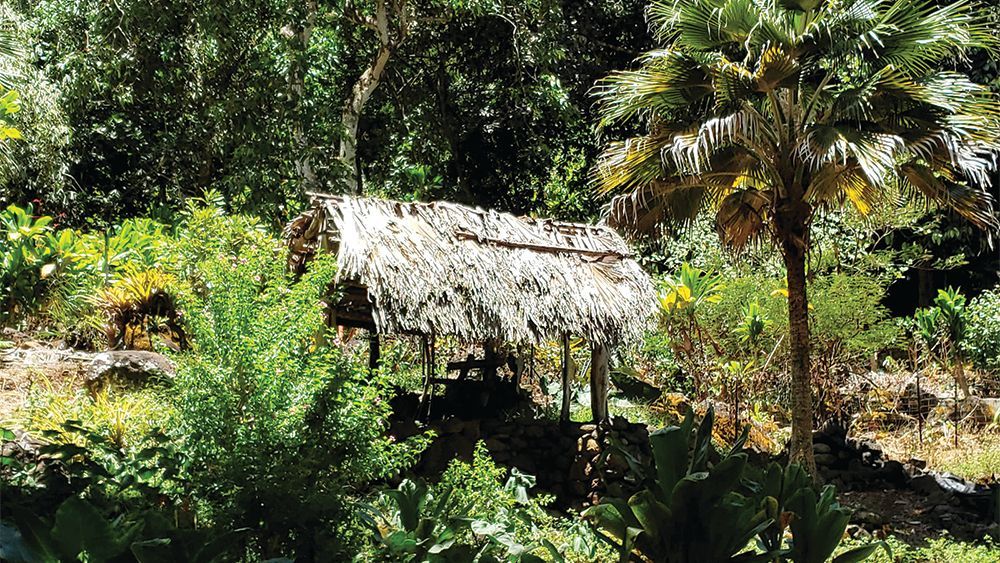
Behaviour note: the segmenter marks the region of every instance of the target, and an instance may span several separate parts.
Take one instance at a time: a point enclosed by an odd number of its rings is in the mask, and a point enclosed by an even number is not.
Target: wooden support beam
[[[380,342],[379,335],[372,331],[369,335],[369,370],[374,371],[378,369],[380,365]]]
[[[526,369],[527,365],[524,348],[523,346],[518,346],[513,357],[513,381],[515,389],[519,394],[520,388],[521,380]]]
[[[570,377],[570,365],[572,361],[570,350],[569,334],[563,336],[562,347],[562,360],[561,387],[562,391],[560,417],[560,421],[570,421],[571,386]]]
[[[577,254],[597,258],[614,257],[620,259],[630,258],[630,256],[614,250],[595,250],[565,246],[561,246],[523,242],[514,242],[506,240],[480,236],[474,233],[461,230],[457,230],[455,234],[457,238],[464,240],[474,240],[480,243],[484,243],[503,247],[519,249],[526,249],[538,252],[561,254]]]
[[[423,363],[423,389],[421,395],[419,412],[423,413],[425,417],[430,418],[431,404],[434,392],[436,356],[436,339],[434,333],[429,336],[422,335]]]
[[[470,359],[448,362],[446,366],[447,371],[466,371],[476,369],[497,368],[504,364],[501,358],[493,357],[495,358],[481,359]]]
[[[590,386],[591,392],[591,405],[592,415],[595,422],[606,420],[608,416],[609,365],[610,358],[608,349],[605,345],[593,344],[592,350]]]
[[[429,392],[431,388],[431,381],[432,373],[429,369],[430,358],[429,357],[429,346],[427,337],[421,335],[421,363],[423,379],[422,391],[420,398],[418,411],[422,416],[425,412],[429,412]]]
[[[480,369],[483,382],[494,381],[497,377],[498,369],[505,361],[505,356],[499,353],[499,342],[492,340],[487,340],[483,342],[484,358],[483,360],[484,364]]]

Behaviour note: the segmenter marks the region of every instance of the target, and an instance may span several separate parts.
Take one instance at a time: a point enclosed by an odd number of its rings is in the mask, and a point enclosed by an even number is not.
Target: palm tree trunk
[[[804,246],[791,240],[786,240],[783,245],[783,256],[787,271],[790,352],[792,420],[791,460],[804,466],[814,479],[818,477],[813,453],[812,440],[813,402],[810,373],[810,344]]]

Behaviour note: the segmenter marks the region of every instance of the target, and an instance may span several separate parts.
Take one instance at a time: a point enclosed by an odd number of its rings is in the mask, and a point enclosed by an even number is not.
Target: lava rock
[[[93,390],[102,388],[112,381],[116,381],[134,384],[144,384],[156,381],[170,381],[176,373],[176,369],[173,363],[163,355],[154,352],[144,351],[125,350],[104,352],[95,355],[85,375],[85,383],[88,388]]]

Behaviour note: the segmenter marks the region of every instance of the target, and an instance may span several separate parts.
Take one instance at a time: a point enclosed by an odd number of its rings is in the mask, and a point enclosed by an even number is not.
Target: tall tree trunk
[[[365,105],[378,86],[390,58],[405,34],[407,27],[405,2],[398,5],[396,13],[390,14],[386,5],[386,0],[379,0],[376,9],[375,19],[368,24],[375,29],[379,38],[379,48],[375,58],[353,86],[350,97],[345,105],[342,115],[342,137],[339,149],[339,159],[348,171],[345,186],[347,193],[359,194],[361,189],[360,170],[357,160],[358,126]],[[392,38],[389,27],[389,15],[400,19],[398,37]]]
[[[810,373],[810,343],[805,264],[805,252],[796,248],[793,252],[784,252],[784,259],[787,271],[790,352],[792,415],[792,432],[791,455],[792,460],[804,465],[813,476],[817,475],[812,446],[813,403]]]
[[[306,193],[317,189],[317,178],[311,163],[310,144],[306,128],[305,103],[305,77],[308,69],[307,54],[318,11],[318,0],[304,0],[300,10],[294,12],[296,21],[288,27],[292,42],[292,61],[290,65],[288,80],[289,92],[294,114],[292,129],[292,135],[296,153],[294,165],[299,187],[300,194],[304,197]]]
[[[792,415],[791,460],[804,466],[814,479],[818,479],[814,457],[812,439],[813,415],[813,399],[810,372],[810,341],[807,294],[806,263],[806,253],[808,246],[808,207],[804,203],[782,213],[777,218],[783,257],[787,272]]]

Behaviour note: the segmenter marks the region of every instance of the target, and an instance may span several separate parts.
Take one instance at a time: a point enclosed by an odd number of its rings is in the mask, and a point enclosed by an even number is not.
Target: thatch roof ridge
[[[367,288],[375,327],[382,333],[409,332],[455,336],[474,341],[494,339],[512,343],[536,343],[571,333],[608,345],[638,339],[656,302],[651,280],[633,258],[626,242],[610,227],[528,218],[446,202],[412,203],[370,198],[313,194],[312,209],[297,220],[303,239],[337,252],[340,282],[354,282]]]

